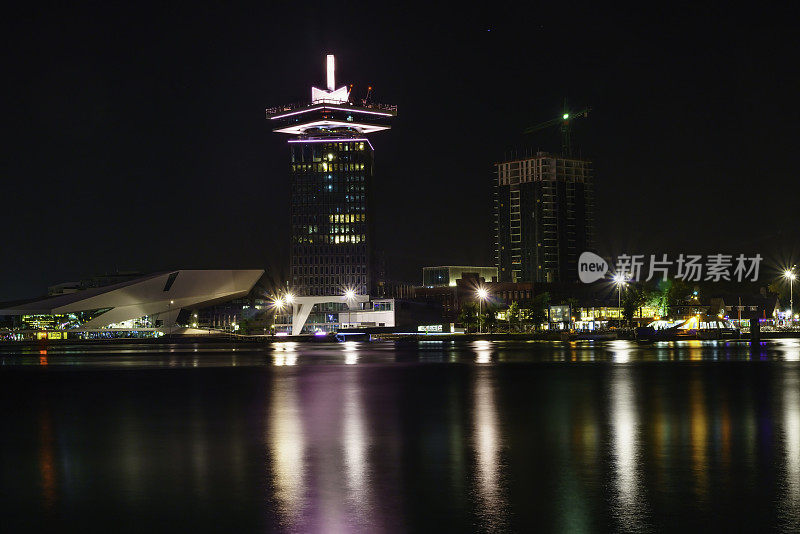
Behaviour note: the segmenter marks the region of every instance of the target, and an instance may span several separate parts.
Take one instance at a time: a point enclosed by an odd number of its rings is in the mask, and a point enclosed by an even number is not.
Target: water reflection
[[[14,508],[27,506],[25,517],[61,517],[82,502],[131,517],[144,509],[167,525],[196,517],[192,530],[204,530],[212,520],[239,521],[230,531],[250,531],[261,520],[266,531],[321,532],[426,531],[446,522],[446,530],[549,531],[692,531],[711,524],[718,530],[800,530],[800,345],[792,339],[760,344],[770,363],[750,362],[748,343],[669,342],[644,345],[623,341],[600,343],[437,342],[424,344],[330,343],[280,343],[251,352],[238,351],[239,367],[229,369],[231,353],[188,351],[149,355],[83,355],[96,368],[57,369],[68,355],[50,352],[48,368],[40,368],[38,350],[0,372],[0,405],[7,406],[2,427],[0,480],[5,491],[0,511],[5,522]],[[598,364],[579,364],[597,354]]]
[[[293,376],[284,376],[279,380],[274,381],[270,401],[266,440],[268,445],[272,475],[273,494],[277,504],[277,509],[282,525],[293,525],[298,521],[305,504],[305,483],[306,479],[304,449],[306,439],[303,427],[297,388],[297,378]]]
[[[775,345],[782,358],[787,361],[800,361],[800,339],[779,339],[774,341]]]
[[[477,469],[475,476],[477,490],[479,515],[484,523],[484,528],[489,528],[493,531],[502,531],[505,520],[506,504],[502,486],[501,439],[501,429],[499,425],[493,380],[489,369],[479,369],[476,374],[474,389],[473,445],[476,452]]]
[[[491,363],[492,345],[491,341],[485,340],[476,340],[473,344],[474,349],[476,354],[476,363],[481,364],[486,364]]]
[[[614,474],[614,482],[617,499],[613,512],[619,523],[619,528],[624,531],[644,530],[643,520],[646,509],[645,498],[641,487],[640,452],[641,442],[636,399],[631,368],[627,366],[615,368],[610,384],[611,415],[611,440]]]
[[[57,492],[55,456],[55,438],[53,434],[51,412],[49,406],[43,404],[40,409],[39,414],[39,468],[41,480],[42,495],[44,503],[45,510],[51,511],[55,505]]]
[[[342,437],[342,443],[344,455],[344,466],[347,484],[346,503],[350,518],[349,523],[363,525],[371,523],[369,513],[372,508],[367,454],[368,450],[368,436],[365,421],[364,410],[361,400],[361,391],[356,372],[348,373],[344,386]],[[358,357],[354,356],[352,363],[356,363]]]
[[[274,352],[273,357],[273,364],[276,366],[292,366],[296,364],[298,356],[297,351],[298,342],[281,342],[277,343],[274,343],[273,348]]]
[[[628,340],[614,340],[608,342],[607,349],[611,356],[611,361],[618,363],[626,363],[630,361],[636,347],[636,343]]]
[[[690,434],[693,467],[696,497],[701,500],[705,500],[708,487],[708,472],[709,468],[707,455],[709,427],[708,415],[709,407],[706,403],[702,382],[696,379],[691,381],[689,392],[690,414],[691,427]]]
[[[800,524],[800,369],[794,368],[787,372],[783,383],[784,387],[783,404],[785,459],[785,495],[782,509],[787,521],[796,529]]]
[[[282,526],[289,531],[306,532],[347,532],[354,531],[373,532],[381,530],[375,526],[380,518],[376,517],[369,455],[371,438],[362,397],[365,387],[359,368],[349,366],[343,373],[331,373],[323,369],[317,374],[296,375],[296,370],[286,369],[274,375],[271,384],[271,402],[266,441],[273,475],[274,494]],[[358,364],[359,342],[347,342],[334,347],[342,353],[346,364]],[[284,355],[287,366],[294,356],[294,346],[283,346],[284,354],[275,354],[276,366]]]
[[[352,365],[358,363],[358,343],[353,341],[349,341],[344,343],[343,342],[343,346],[345,355],[345,364]]]

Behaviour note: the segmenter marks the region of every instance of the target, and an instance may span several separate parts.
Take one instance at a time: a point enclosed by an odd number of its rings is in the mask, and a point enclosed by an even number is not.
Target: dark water
[[[684,342],[637,346],[625,341],[592,344],[500,342],[393,344],[282,344],[259,350],[237,347],[78,347],[0,355],[0,531],[191,531],[384,532],[419,531],[737,531],[800,530],[800,342],[782,339],[752,348],[746,343]]]

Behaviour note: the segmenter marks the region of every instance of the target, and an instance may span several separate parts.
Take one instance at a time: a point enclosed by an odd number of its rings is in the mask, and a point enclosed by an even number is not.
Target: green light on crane
[[[571,135],[571,128],[574,122],[578,119],[587,117],[591,108],[587,107],[579,111],[573,112],[566,111],[567,105],[565,100],[562,110],[562,114],[549,120],[527,128],[523,132],[523,134],[532,134],[556,126],[560,126],[562,137],[562,154],[568,157],[572,157]]]

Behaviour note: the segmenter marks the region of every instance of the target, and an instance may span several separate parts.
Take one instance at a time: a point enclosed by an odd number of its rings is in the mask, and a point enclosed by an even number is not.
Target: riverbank
[[[469,342],[478,340],[495,341],[561,341],[566,342],[628,340],[635,340],[635,333],[631,330],[619,330],[599,333],[550,331],[529,333],[480,333],[460,334],[408,333],[374,333],[366,334],[351,332],[341,335],[332,334],[324,336],[258,336],[236,335],[164,336],[157,338],[78,339],[56,340],[32,340],[0,342],[0,353],[5,348],[13,350],[21,348],[29,350],[71,346],[153,346],[177,345],[186,346],[235,346],[243,348],[255,348],[269,344],[290,342],[309,343],[317,343],[351,341],[464,341]],[[779,339],[800,339],[800,332],[782,331],[760,332],[760,340]],[[750,341],[750,335],[746,333],[737,338],[726,338],[725,341]],[[680,339],[689,340],[693,338]]]

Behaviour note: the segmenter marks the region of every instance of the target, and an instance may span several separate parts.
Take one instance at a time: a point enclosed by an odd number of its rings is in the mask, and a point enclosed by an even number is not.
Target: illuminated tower
[[[359,102],[350,102],[350,89],[346,85],[336,89],[334,55],[327,55],[327,89],[311,88],[311,102],[266,109],[266,117],[275,124],[274,132],[289,134],[291,191],[291,260],[290,267],[292,290],[298,295],[316,296],[341,295],[349,289],[360,295],[369,295],[373,286],[372,208],[371,195],[374,165],[374,150],[366,135],[390,128],[389,120],[397,115],[397,107],[369,102],[369,96]]]

